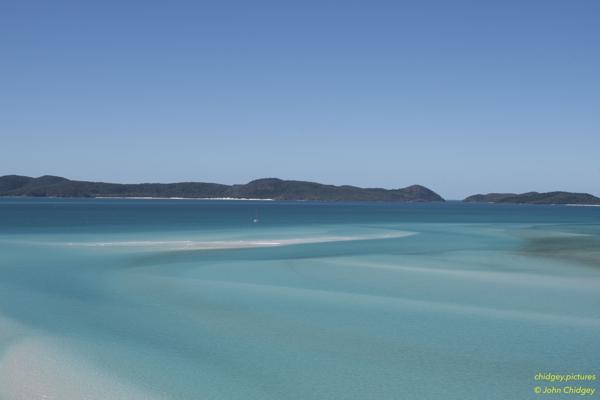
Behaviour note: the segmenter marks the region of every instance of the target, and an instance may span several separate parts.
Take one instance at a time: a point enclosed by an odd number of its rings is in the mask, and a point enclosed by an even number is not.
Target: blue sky
[[[133,182],[203,181],[238,183],[269,176],[342,184],[396,188],[420,182],[448,198],[460,198],[473,193],[494,191],[567,190],[600,193],[600,2],[596,1],[240,1],[4,1],[0,2],[0,174],[59,175],[75,179]]]

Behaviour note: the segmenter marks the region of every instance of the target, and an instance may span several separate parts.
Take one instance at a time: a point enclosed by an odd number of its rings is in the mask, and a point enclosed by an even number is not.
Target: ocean
[[[552,384],[535,378],[537,374],[600,374],[600,207],[469,204],[457,202],[411,204],[193,200],[0,198],[0,399],[212,399],[216,400],[403,399],[493,400],[536,399],[535,388]],[[598,388],[597,382],[577,381],[572,385]]]

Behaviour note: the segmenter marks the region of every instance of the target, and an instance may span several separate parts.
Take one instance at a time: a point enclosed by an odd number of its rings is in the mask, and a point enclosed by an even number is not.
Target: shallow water
[[[317,399],[533,399],[534,375],[539,372],[598,374],[600,351],[600,207],[587,207],[463,204],[454,202],[423,204],[199,201],[184,200],[0,199],[0,399],[9,399]]]

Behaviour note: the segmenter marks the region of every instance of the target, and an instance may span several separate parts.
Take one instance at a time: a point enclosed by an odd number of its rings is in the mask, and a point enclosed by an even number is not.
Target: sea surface
[[[452,400],[537,399],[534,376],[540,372],[596,374],[600,380],[600,207],[464,204],[457,202],[418,204],[106,199],[16,199],[0,198],[0,399],[135,399],[294,400],[437,399]]]

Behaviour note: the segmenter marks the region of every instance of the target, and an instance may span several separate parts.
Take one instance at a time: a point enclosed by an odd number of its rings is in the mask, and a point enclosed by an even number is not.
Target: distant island
[[[600,205],[600,198],[594,196],[586,193],[576,193],[560,191],[542,193],[536,192],[529,192],[520,194],[508,193],[500,193],[478,194],[467,197],[462,201],[467,202],[509,203],[520,204],[558,204],[589,205]]]
[[[293,200],[344,201],[426,202],[445,201],[442,197],[424,186],[414,185],[398,189],[366,188],[351,186],[335,186],[311,182],[268,178],[254,180],[246,184],[226,185],[222,184],[197,182],[123,184],[72,180],[61,177],[46,175],[37,178],[17,175],[0,176],[0,196],[70,197],[116,197],[189,198],[207,199],[212,198]]]

